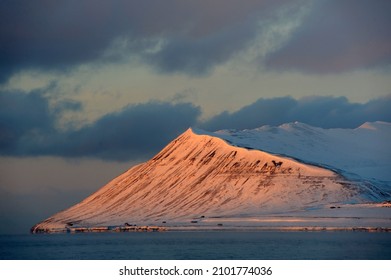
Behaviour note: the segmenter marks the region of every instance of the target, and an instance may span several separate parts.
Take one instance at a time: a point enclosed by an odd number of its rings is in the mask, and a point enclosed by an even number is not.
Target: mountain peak
[[[178,226],[188,223],[196,217],[232,217],[241,218],[303,210],[335,203],[358,203],[384,199],[387,195],[375,186],[348,179],[337,172],[321,166],[312,165],[285,155],[266,152],[260,148],[266,142],[276,143],[276,139],[271,138],[257,130],[209,133],[202,130],[189,128],[150,160],[134,167],[116,178],[84,200],[70,208],[56,214],[33,227],[32,232],[47,231],[64,231],[72,227],[92,228],[93,227],[135,224],[142,225],[155,225],[163,222]],[[273,134],[295,142],[289,133],[297,134],[279,127]]]
[[[391,123],[387,122],[380,121],[377,121],[373,122],[366,122],[362,124],[362,125],[358,127],[358,129],[362,129],[377,130],[385,129],[390,130],[391,128]]]

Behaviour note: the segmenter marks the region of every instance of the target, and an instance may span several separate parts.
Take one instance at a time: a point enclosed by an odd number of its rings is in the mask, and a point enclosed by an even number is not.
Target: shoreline
[[[95,232],[135,232],[194,231],[266,231],[302,232],[309,231],[355,231],[378,232],[391,232],[391,210],[390,203],[377,203],[375,204],[329,205],[322,208],[300,211],[259,215],[239,216],[201,216],[172,219],[166,217],[158,221],[142,221],[138,220],[128,221],[119,220],[115,221],[99,223],[95,221],[77,223],[69,222],[65,223],[61,222],[55,222],[43,224],[38,224],[32,227],[30,233],[72,233]]]
[[[225,226],[227,227],[221,226],[216,227],[214,226],[175,226],[169,227],[151,226],[127,227],[109,226],[111,227],[81,227],[58,229],[36,229],[35,231],[31,231],[31,234],[62,234],[94,233],[111,232],[115,233],[126,232],[268,232],[272,231],[281,232],[339,232],[343,231],[362,232],[391,232],[391,227],[354,227],[332,226]]]

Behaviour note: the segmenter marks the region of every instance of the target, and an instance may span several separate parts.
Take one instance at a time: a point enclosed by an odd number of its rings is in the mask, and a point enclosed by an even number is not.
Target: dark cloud
[[[238,50],[242,49],[251,42],[251,38],[255,37],[256,30],[253,26],[254,22],[249,21],[231,29],[222,31],[218,34],[201,38],[180,38],[171,40],[157,53],[144,55],[144,60],[158,69],[163,72],[178,72],[182,71],[194,75],[207,74],[211,67],[227,60]]]
[[[391,64],[391,1],[385,0],[374,1],[370,0],[320,0],[315,2],[309,16],[298,29],[289,41],[278,50],[267,58],[266,62],[269,67],[280,70],[287,70],[294,69],[312,73],[329,73],[342,72],[362,68],[380,67]]]
[[[121,55],[117,53],[107,55],[107,50],[119,39],[125,42],[125,51],[130,52],[153,64],[162,71],[182,71],[192,74],[199,74],[206,71],[214,65],[227,59],[236,51],[246,45],[254,36],[257,28],[256,21],[260,18],[268,17],[272,10],[290,1],[284,0],[245,0],[241,1],[231,0],[200,1],[180,0],[115,0],[111,1],[99,0],[72,0],[56,2],[45,0],[30,1],[26,0],[14,0],[12,1],[0,1],[0,83],[6,81],[12,74],[24,69],[65,70],[78,64],[104,59],[121,59]],[[154,48],[159,40],[164,39],[164,44],[152,55],[144,50]]]
[[[200,113],[200,109],[188,103],[181,103],[175,104],[160,102],[152,102],[129,106],[118,112],[107,114],[93,123],[80,129],[63,132],[56,129],[56,122],[65,110],[82,110],[80,104],[68,101],[57,106],[52,109],[49,105],[49,99],[45,97],[45,91],[37,91],[32,93],[14,92],[0,92],[0,155],[19,156],[53,155],[67,157],[95,157],[116,160],[143,159],[156,153],[170,141],[189,127],[195,124]]]
[[[68,135],[57,149],[61,151],[63,156],[73,156],[77,157],[81,155],[120,160],[125,160],[143,158],[150,156],[156,153],[174,138],[191,126],[195,124],[200,114],[200,109],[189,103],[174,104],[158,102],[151,102],[143,104],[133,105],[125,108],[119,112],[106,115],[92,124]]]
[[[44,96],[44,90],[37,90],[27,94],[20,92],[0,92],[0,151],[13,151],[18,154],[20,142],[24,142],[28,145],[29,139],[31,138],[39,137],[39,135],[49,135],[53,133],[54,123],[48,101]]]
[[[250,44],[262,27],[258,24],[260,20],[273,19],[277,10],[293,4],[290,0],[245,0],[241,1],[231,0],[200,1],[184,0],[115,0],[111,1],[99,0],[73,0],[57,2],[46,0],[15,0],[13,1],[0,1],[0,83],[4,83],[12,75],[22,70],[34,69],[50,71],[66,71],[79,64],[97,61],[112,62],[125,61],[124,57],[134,56],[164,72],[181,72],[193,75],[205,74],[216,65],[224,62]],[[309,72],[324,73],[345,71],[358,68],[391,64],[391,16],[391,1],[351,0],[319,0],[314,2],[313,7],[306,19],[289,41],[267,58],[266,63],[269,67],[282,70],[295,69]],[[299,5],[307,1],[295,0]]]
[[[201,125],[202,128],[211,131],[215,131],[221,129],[247,129],[256,128],[265,125],[279,125],[285,123],[297,121],[303,122],[314,126],[326,128],[355,128],[367,121],[391,121],[391,95],[381,98],[372,100],[364,104],[358,103],[351,103],[344,97],[309,97],[296,100],[291,97],[284,97],[268,99],[260,99],[254,103],[232,113],[224,112],[212,118]]]
[[[326,128],[338,127],[343,128],[354,128],[367,121],[391,121],[391,95],[362,104],[349,102],[345,97],[310,97],[299,99],[288,97],[261,99],[233,113],[224,112],[204,122],[199,122],[200,108],[190,103],[173,103],[152,101],[147,103],[132,105],[128,106],[117,112],[107,114],[90,124],[78,129],[63,131],[58,130],[56,125],[63,113],[83,109],[80,103],[68,100],[50,106],[50,93],[52,87],[27,93],[15,91],[0,91],[0,156],[38,156],[45,155],[67,157],[85,157],[107,159],[120,161],[127,160],[146,159],[157,152],[173,139],[191,126],[197,126],[212,131],[227,128],[239,129],[254,128],[264,125],[278,125],[289,122],[298,121],[315,126]]]

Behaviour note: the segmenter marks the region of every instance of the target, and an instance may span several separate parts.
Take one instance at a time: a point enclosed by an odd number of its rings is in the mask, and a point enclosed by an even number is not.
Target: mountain
[[[355,129],[326,129],[309,126],[303,123],[296,122],[281,125],[277,127],[265,126],[256,129],[239,131],[229,130],[224,130],[209,134],[221,138],[233,145],[266,151],[274,154],[278,154],[292,157],[304,162],[329,168],[338,172],[351,179],[366,180],[372,181],[377,185],[381,185],[383,180],[383,184],[389,191],[391,187],[391,123],[381,122],[366,123]]]
[[[152,159],[136,166],[116,178],[81,202],[39,223],[32,228],[33,232],[115,227],[144,226],[162,226],[174,228],[213,226],[231,225],[236,226],[253,226],[278,225],[285,220],[284,226],[294,223],[291,218],[298,215],[291,213],[299,213],[303,225],[317,225],[308,217],[308,213],[314,213],[318,216],[329,217],[326,210],[344,207],[340,212],[344,217],[353,215],[352,205],[370,205],[378,207],[380,204],[367,204],[382,201],[390,198],[390,186],[386,172],[379,172],[390,167],[389,144],[390,130],[391,125],[387,123],[367,123],[354,130],[346,129],[327,130],[313,127],[300,123],[291,123],[276,127],[267,126],[252,130],[239,131],[227,130],[211,133],[195,129],[189,129],[170,143]],[[380,224],[389,222],[391,215],[388,207],[387,212],[382,208],[383,219]],[[278,220],[269,219],[279,216]]]

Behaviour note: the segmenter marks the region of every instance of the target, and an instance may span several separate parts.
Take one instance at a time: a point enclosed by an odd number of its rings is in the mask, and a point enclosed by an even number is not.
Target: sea
[[[391,260],[391,233],[385,232],[355,232],[351,231],[331,232],[274,232],[270,231],[252,232],[171,232],[122,232],[63,234],[38,234],[0,235],[0,260],[7,260],[163,260],[287,260]]]

